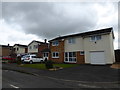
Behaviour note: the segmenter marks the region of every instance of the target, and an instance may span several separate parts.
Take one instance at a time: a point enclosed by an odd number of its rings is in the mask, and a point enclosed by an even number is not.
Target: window
[[[48,57],[48,53],[43,53],[44,58],[45,57]]]
[[[52,46],[58,46],[59,44],[59,42],[57,41],[53,41],[52,44]]]
[[[101,35],[97,35],[95,36],[91,36],[91,41],[101,40]]]
[[[38,47],[38,45],[34,45],[34,49],[37,49]]]
[[[76,52],[65,52],[65,62],[76,62]]]
[[[68,41],[69,44],[74,44],[75,42],[75,38],[69,38]]]
[[[33,58],[38,58],[35,56],[30,56]]]
[[[84,55],[84,51],[80,51],[80,55]]]
[[[101,40],[101,35],[97,35],[99,36],[96,36],[96,40]]]
[[[29,49],[32,49],[32,46],[30,46]]]
[[[16,51],[16,48],[14,48],[14,51]]]
[[[59,52],[53,52],[52,54],[52,58],[59,58]]]
[[[17,48],[17,52],[19,49],[20,48]]]

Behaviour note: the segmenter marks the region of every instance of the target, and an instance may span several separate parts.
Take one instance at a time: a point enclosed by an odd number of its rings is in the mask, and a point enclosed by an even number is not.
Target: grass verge
[[[28,67],[40,69],[44,69],[45,70],[46,69],[45,64],[24,64],[20,67]],[[53,64],[53,66],[66,68],[75,67],[79,65],[77,64]]]

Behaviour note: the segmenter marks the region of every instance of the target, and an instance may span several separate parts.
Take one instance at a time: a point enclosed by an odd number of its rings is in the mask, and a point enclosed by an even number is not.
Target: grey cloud
[[[118,47],[120,50],[120,2],[119,0],[118,7]]]
[[[0,2],[0,19],[2,19],[2,2]]]
[[[8,3],[4,2],[2,7],[3,13],[3,17],[7,22],[12,23],[16,23],[20,25],[22,25],[21,26],[25,32],[26,33],[30,34],[34,34],[42,38],[45,38],[50,39],[55,37],[59,35],[64,35],[72,33],[81,32],[87,30],[89,30],[95,27],[97,23],[98,17],[98,16],[95,9],[92,7],[93,3],[88,4],[84,3],[55,3],[39,2],[33,3],[27,2],[19,3],[21,2],[13,3]],[[78,9],[77,10],[73,8],[73,14],[71,10],[70,12],[69,5],[74,6],[78,5]],[[74,14],[77,13],[77,15]],[[67,9],[65,8],[68,7]]]

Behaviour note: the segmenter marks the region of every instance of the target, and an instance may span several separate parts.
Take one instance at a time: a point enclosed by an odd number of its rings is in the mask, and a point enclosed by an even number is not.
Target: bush
[[[19,55],[17,58],[17,63],[18,65],[22,64],[21,57]]]
[[[16,60],[8,60],[9,63],[16,63]]]
[[[45,65],[47,69],[49,69],[53,68],[53,62],[50,60],[49,60],[45,62]]]

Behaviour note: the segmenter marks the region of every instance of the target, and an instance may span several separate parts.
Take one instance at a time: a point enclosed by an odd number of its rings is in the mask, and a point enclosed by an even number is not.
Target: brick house
[[[0,52],[0,57],[6,56],[10,56],[12,51],[12,46],[9,46],[9,44],[7,45],[0,45],[0,50],[1,54]]]
[[[70,63],[85,64],[83,63],[90,64],[111,64],[115,62],[114,52],[113,39],[114,39],[113,28],[106,28],[104,29],[92,31],[81,33],[69,35],[58,37],[51,40],[49,40],[50,44],[50,51],[49,59],[55,62],[60,63]]]

